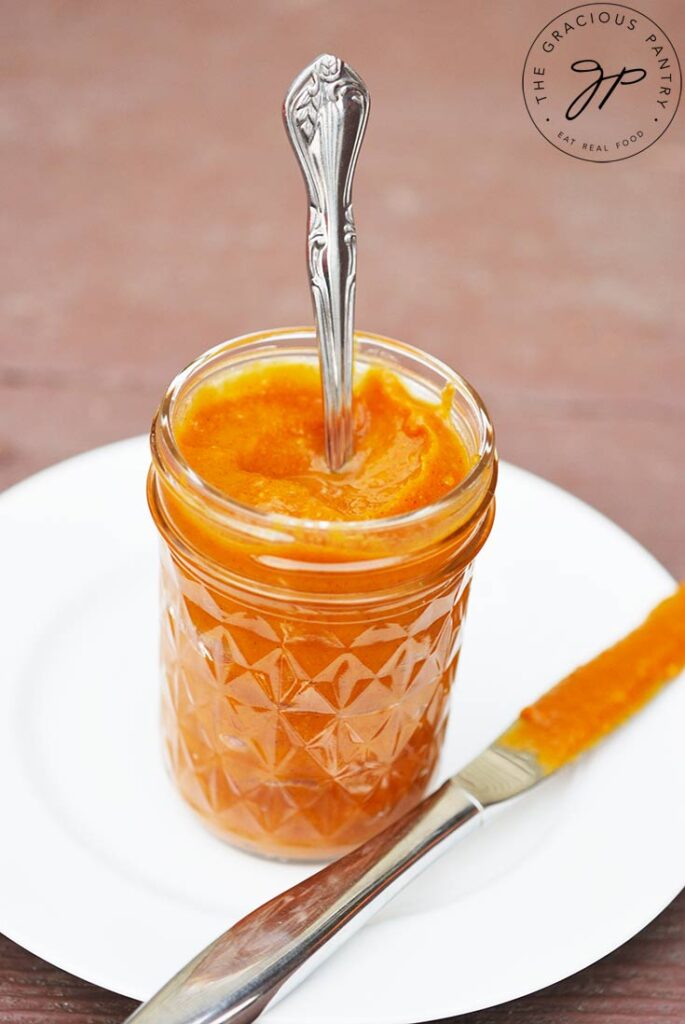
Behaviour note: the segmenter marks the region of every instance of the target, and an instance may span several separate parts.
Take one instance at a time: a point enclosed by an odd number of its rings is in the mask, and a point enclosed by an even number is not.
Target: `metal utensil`
[[[141,1024],[246,1024],[256,1019],[266,1006],[292,989],[329,954],[456,839],[480,824],[495,806],[522,793],[545,775],[534,759],[505,750],[495,743],[463,770],[397,822],[366,843],[255,910],[211,944],[127,1020]]]
[[[256,1019],[266,1006],[292,989],[327,956],[455,840],[483,822],[497,807],[529,789],[547,774],[534,757],[507,749],[496,742],[470,764],[393,825],[369,841],[249,914],[204,950],[129,1018],[130,1024],[247,1024]]]
[[[137,1024],[249,1024],[265,1007],[295,987],[313,968],[453,842],[604,737],[637,710],[685,665],[684,634],[673,625],[682,621],[685,584],[627,638],[569,676],[541,698],[483,752],[404,817],[361,846],[252,912],[213,942],[128,1019]],[[654,645],[660,616],[669,615],[668,654],[662,652],[663,669],[657,680],[646,681],[639,657],[632,674],[626,666],[626,651],[635,659],[636,647]],[[601,663],[607,671],[607,658],[620,674],[617,686],[606,686],[580,733],[576,730],[578,707],[587,696],[587,680]],[[554,760],[536,757],[536,735],[553,740]],[[557,707],[550,717],[549,702]]]
[[[323,388],[326,457],[331,470],[339,470],[352,454],[352,399],[354,310],[356,277],[356,232],[351,200],[352,181],[369,111],[369,95],[363,80],[339,58],[324,53],[297,76],[286,95],[283,111],[285,126],[304,175],[309,198],[308,267],[319,342]]]

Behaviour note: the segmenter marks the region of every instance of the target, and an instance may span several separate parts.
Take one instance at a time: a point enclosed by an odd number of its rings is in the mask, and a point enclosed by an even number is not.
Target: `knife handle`
[[[396,822],[364,844],[248,914],[192,960],[155,995],[131,1015],[126,1024],[248,1024],[256,1019],[269,1003],[286,994],[449,845],[449,839],[465,833],[482,820],[481,805],[452,779]]]

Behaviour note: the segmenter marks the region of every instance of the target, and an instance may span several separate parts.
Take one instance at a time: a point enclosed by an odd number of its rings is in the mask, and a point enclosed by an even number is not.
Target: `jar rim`
[[[211,368],[223,356],[255,342],[274,342],[272,349],[265,346],[264,357],[278,357],[278,343],[286,341],[316,342],[316,331],[312,326],[274,328],[250,333],[220,343],[198,356],[173,378],[154,417],[150,437],[151,452],[155,468],[192,495],[197,506],[210,507],[223,518],[252,525],[266,538],[272,531],[305,532],[315,535],[338,531],[350,536],[396,530],[419,525],[459,504],[492,464],[495,456],[494,429],[486,406],[478,393],[467,380],[440,359],[412,345],[366,331],[354,331],[355,345],[367,342],[383,350],[412,358],[446,379],[477,413],[480,435],[476,460],[466,476],[454,487],[434,502],[411,511],[383,518],[352,520],[309,519],[279,512],[263,511],[236,500],[206,481],[190,466],[177,445],[173,428],[173,416],[176,406],[189,382]]]

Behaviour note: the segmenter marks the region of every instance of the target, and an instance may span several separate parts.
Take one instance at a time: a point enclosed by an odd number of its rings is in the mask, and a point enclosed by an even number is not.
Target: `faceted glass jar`
[[[162,538],[161,637],[163,731],[168,767],[182,796],[210,827],[229,842],[262,854],[284,858],[319,859],[335,856],[369,838],[414,805],[428,787],[443,741],[474,560],[492,525],[497,465],[492,426],[480,398],[462,378],[436,359],[405,344],[371,335],[356,334],[355,373],[373,365],[393,369],[418,397],[439,399],[446,385],[450,388],[452,421],[472,459],[468,477],[433,505],[387,519],[325,522],[264,513],[239,504],[203,481],[185,462],[174,439],[174,424],[195,387],[259,361],[317,362],[316,336],[310,329],[284,329],[251,335],[218,346],[195,361],[173,381],[154,420],[151,434],[152,464],[148,481],[148,502]]]

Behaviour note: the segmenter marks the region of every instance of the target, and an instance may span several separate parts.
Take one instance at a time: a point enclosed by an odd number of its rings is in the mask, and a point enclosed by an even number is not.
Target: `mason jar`
[[[264,331],[224,343],[202,355],[173,380],[154,419],[151,434],[152,464],[148,480],[148,503],[161,537],[161,642],[163,739],[169,771],[182,797],[210,828],[233,845],[278,858],[321,859],[336,856],[370,837],[417,803],[430,783],[444,737],[474,559],[492,528],[497,463],[492,425],[481,399],[465,380],[441,361],[404,343],[361,332],[355,335],[355,374],[374,366],[393,370],[416,397],[438,401],[449,395],[451,421],[469,455],[470,469],[463,480],[435,503],[391,518],[356,521],[313,521],[247,507],[203,481],[186,463],[175,440],[175,425],[195,388],[259,362],[317,363],[316,335],[310,328]]]

